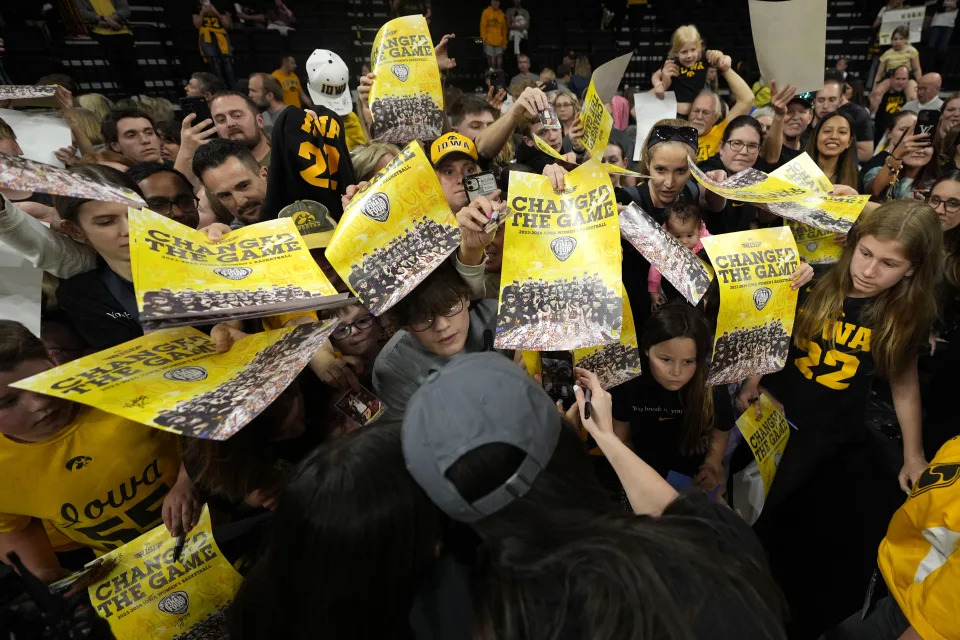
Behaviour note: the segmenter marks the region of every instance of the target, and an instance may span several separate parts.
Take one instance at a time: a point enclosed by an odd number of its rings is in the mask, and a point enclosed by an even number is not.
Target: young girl
[[[862,215],[837,264],[801,298],[787,367],[775,374],[747,379],[738,397],[743,408],[756,401],[761,392],[778,401],[795,426],[765,504],[761,520],[768,518],[775,508],[810,479],[819,464],[830,459],[851,443],[858,444],[865,438],[864,416],[867,397],[875,373],[888,378],[903,438],[904,463],[899,475],[900,487],[906,492],[926,466],[921,439],[921,421],[916,346],[926,342],[936,311],[936,284],[942,268],[943,239],[939,217],[931,207],[915,200],[897,200]]]
[[[871,104],[878,103],[880,99],[889,89],[890,81],[888,76],[900,66],[905,66],[911,69],[913,77],[906,92],[908,101],[916,98],[917,81],[922,75],[919,58],[919,53],[916,48],[909,44],[909,29],[905,26],[899,26],[893,32],[891,38],[891,48],[885,51],[880,57],[873,88],[871,92]]]
[[[694,478],[701,489],[709,493],[724,481],[722,460],[735,419],[725,386],[707,387],[706,381],[712,334],[701,312],[682,301],[673,301],[655,311],[645,326],[641,342],[643,375],[612,389],[615,431],[649,464],[664,478],[672,471]]]
[[[705,62],[702,38],[695,25],[684,25],[677,28],[672,37],[672,45],[662,69],[655,72],[651,78],[653,90],[657,97],[662,98],[665,91],[672,89],[676,94],[678,118],[686,119],[689,114],[693,100],[705,86],[707,78],[707,66]]]
[[[696,255],[704,249],[700,238],[710,235],[702,219],[699,207],[695,205],[677,202],[670,206],[667,211],[667,218],[663,226],[670,234]],[[655,267],[651,266],[648,277],[648,289],[651,300],[651,310],[655,311],[668,301],[665,293],[661,291],[662,273]],[[672,299],[678,296],[671,296]],[[663,287],[671,286],[668,284]]]

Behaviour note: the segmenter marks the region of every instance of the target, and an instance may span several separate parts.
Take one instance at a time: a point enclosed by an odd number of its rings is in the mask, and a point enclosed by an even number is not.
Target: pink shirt
[[[655,267],[651,265],[648,276],[648,292],[653,293],[660,291],[662,276],[661,272]],[[701,223],[700,238],[706,237],[710,235],[704,223]],[[698,241],[697,245],[692,249],[692,253],[696,254],[703,249],[702,241]],[[662,226],[666,229],[666,223]]]

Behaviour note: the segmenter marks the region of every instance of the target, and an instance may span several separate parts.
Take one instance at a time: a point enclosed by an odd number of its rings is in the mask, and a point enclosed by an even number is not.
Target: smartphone
[[[501,69],[496,69],[489,72],[490,83],[494,88],[495,93],[501,90],[507,88],[507,81],[505,72]]]
[[[543,84],[542,89],[543,93],[548,93],[558,91],[558,86],[556,80],[550,80]]]
[[[568,351],[546,351],[541,353],[541,372],[543,388],[554,401],[561,401],[565,409],[570,407],[575,402],[574,385],[574,371],[572,353]]]
[[[206,99],[202,97],[187,96],[179,98],[182,117],[185,117],[191,113],[197,114],[192,124],[195,125],[206,119],[212,120],[210,109]]]
[[[923,109],[918,114],[914,132],[915,135],[926,133],[930,134],[929,138],[926,142],[926,146],[932,146],[933,140],[941,114],[941,110],[929,109]]]
[[[462,181],[468,197],[468,201],[472,203],[476,199],[481,196],[487,197],[498,189],[497,181],[492,170],[465,176]]]

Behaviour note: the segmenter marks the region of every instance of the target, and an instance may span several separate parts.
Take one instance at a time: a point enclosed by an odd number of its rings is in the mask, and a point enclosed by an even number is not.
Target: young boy
[[[0,560],[9,563],[7,553],[16,551],[26,568],[48,583],[69,574],[57,558],[55,551],[87,547],[99,554],[123,545],[160,524],[164,505],[182,507],[185,494],[193,491],[188,482],[177,485],[181,461],[177,439],[174,435],[69,401],[14,388],[11,384],[55,367],[43,343],[20,323],[0,319],[0,484]]]

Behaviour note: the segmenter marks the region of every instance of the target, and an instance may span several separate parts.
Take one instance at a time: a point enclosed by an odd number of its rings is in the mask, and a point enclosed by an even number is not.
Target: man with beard
[[[239,141],[221,138],[214,138],[197,149],[192,162],[193,171],[206,189],[217,197],[241,225],[254,224],[263,220],[261,211],[267,188],[267,167],[260,165],[248,147]]]
[[[279,82],[271,76],[265,73],[254,73],[248,81],[248,96],[257,106],[261,110],[266,134],[271,136],[274,123],[282,110],[287,106],[283,100],[283,89]]]
[[[210,102],[210,108],[216,129],[220,137],[241,142],[249,149],[261,167],[269,167],[271,154],[270,142],[264,132],[264,120],[256,105],[249,97],[235,91],[224,91],[216,93]]]

